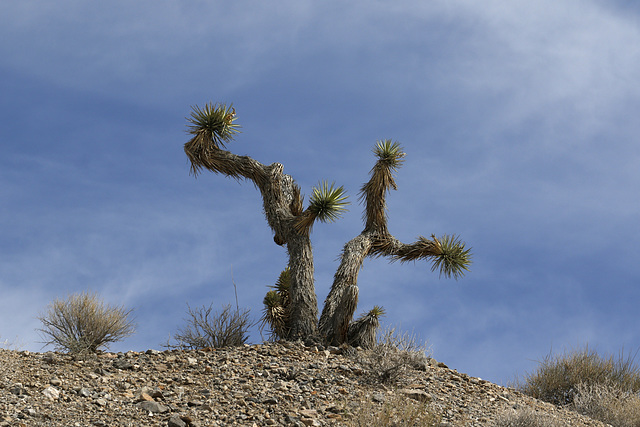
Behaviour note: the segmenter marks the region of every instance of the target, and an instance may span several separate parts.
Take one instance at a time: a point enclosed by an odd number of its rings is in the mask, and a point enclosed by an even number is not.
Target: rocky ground
[[[528,410],[546,414],[566,426],[604,426],[604,424],[529,397],[518,392],[450,369],[428,358],[423,365],[406,371],[398,383],[385,386],[355,349],[344,353],[336,348],[306,347],[300,343],[268,343],[226,349],[187,351],[174,350],[118,353],[107,353],[81,358],[61,353],[0,350],[0,426],[228,426],[298,426],[353,425],[363,413],[359,408],[366,407],[367,414],[383,411],[390,402],[418,402],[440,418],[440,426],[493,426],[499,416],[513,411]]]

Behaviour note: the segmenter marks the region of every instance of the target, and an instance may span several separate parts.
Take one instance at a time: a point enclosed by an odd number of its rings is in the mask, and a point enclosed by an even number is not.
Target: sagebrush
[[[135,325],[130,316],[133,310],[128,310],[121,306],[109,306],[96,293],[82,292],[68,296],[65,300],[55,299],[48,307],[45,313],[37,317],[44,325],[39,331],[45,340],[44,345],[52,345],[58,350],[67,351],[71,353],[94,353],[111,343],[119,341],[135,333]]]
[[[586,345],[584,348],[566,352],[555,356],[550,353],[540,362],[537,370],[531,374],[527,375],[516,387],[526,394],[538,399],[557,405],[568,405],[572,404],[580,384],[587,386],[601,385],[614,386],[620,390],[636,393],[640,390],[640,370],[634,361],[634,357],[626,356],[622,353],[617,357],[611,356],[602,356]]]

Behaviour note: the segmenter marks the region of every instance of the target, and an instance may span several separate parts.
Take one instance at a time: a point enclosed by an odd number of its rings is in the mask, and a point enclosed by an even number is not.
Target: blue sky
[[[368,259],[360,275],[360,313],[377,304],[387,308],[385,323],[413,332],[431,345],[434,357],[463,372],[503,384],[532,369],[546,353],[588,344],[603,354],[640,348],[640,332],[637,327],[640,169],[640,11],[634,2],[581,0],[524,2],[447,0],[394,2],[363,1],[193,2],[159,1],[25,1],[0,3],[0,339],[20,343],[22,348],[40,352],[37,315],[54,299],[85,290],[97,292],[109,303],[135,309],[138,333],[110,348],[115,351],[157,349],[184,321],[187,306],[233,304],[235,282],[240,304],[259,318],[263,294],[287,263],[284,249],[274,244],[263,214],[259,192],[251,185],[211,174],[192,177],[183,148],[189,106],[215,102],[233,102],[243,131],[228,148],[266,163],[281,162],[307,195],[318,181],[325,179],[344,186],[352,198],[349,212],[339,222],[313,227],[318,302],[326,297],[342,246],[363,229],[357,193],[374,162],[371,150],[377,140],[391,138],[400,142],[408,155],[389,199],[390,232],[406,243],[421,235],[459,234],[474,250],[472,271],[459,281],[438,278],[427,263],[391,264],[384,259]],[[250,341],[262,341],[255,330]]]

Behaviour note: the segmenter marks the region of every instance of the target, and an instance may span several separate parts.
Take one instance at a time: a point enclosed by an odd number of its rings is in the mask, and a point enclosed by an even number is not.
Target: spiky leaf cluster
[[[232,140],[234,135],[239,131],[239,125],[235,123],[236,115],[235,109],[231,105],[206,103],[203,108],[196,106],[192,106],[191,118],[186,118],[190,124],[188,125],[189,133],[196,137],[200,137],[206,140],[210,140],[217,149],[220,146],[225,147],[224,143]]]
[[[283,338],[286,334],[288,322],[288,311],[290,303],[289,289],[291,281],[289,267],[281,272],[275,285],[269,286],[272,290],[268,291],[263,300],[264,307],[261,322],[263,326],[268,326],[271,331],[271,338],[276,339]]]
[[[192,173],[197,174],[202,167],[210,168],[210,156],[213,151],[225,147],[225,143],[233,140],[233,135],[239,132],[239,125],[235,123],[236,117],[235,109],[231,105],[207,103],[203,108],[197,106],[193,106],[188,120],[188,133],[194,136],[185,144],[184,150],[191,162],[192,168]]]
[[[435,253],[431,260],[433,260],[432,271],[439,270],[440,275],[447,277],[452,277],[456,279],[464,275],[464,271],[469,271],[469,267],[471,263],[471,248],[466,248],[464,243],[456,235],[444,235],[438,239],[432,234],[432,240],[434,245]]]
[[[349,204],[346,193],[343,186],[336,187],[335,183],[328,184],[325,180],[317,186],[313,188],[309,203],[309,207],[296,220],[295,226],[298,231],[304,233],[308,233],[317,219],[322,222],[332,222],[338,219],[346,210],[345,206]]]
[[[382,164],[395,171],[401,166],[404,161],[405,154],[402,150],[400,144],[389,139],[377,142],[373,150],[374,153]]]

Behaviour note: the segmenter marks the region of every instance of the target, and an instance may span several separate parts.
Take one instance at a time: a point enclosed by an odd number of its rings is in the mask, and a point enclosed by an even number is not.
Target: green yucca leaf
[[[340,216],[347,209],[344,207],[350,203],[345,200],[349,197],[345,194],[344,186],[336,187],[334,183],[330,185],[324,180],[319,186],[313,188],[313,193],[310,199],[310,203],[309,210],[315,219],[318,219],[323,222],[331,222],[337,220]]]
[[[263,300],[263,303],[265,307],[270,309],[276,307],[280,307],[281,305],[282,299],[280,295],[277,291],[273,290],[269,291],[268,291]]]
[[[236,116],[235,108],[231,105],[206,103],[203,108],[196,106],[192,106],[191,118],[186,118],[190,124],[188,126],[188,132],[193,135],[202,137],[211,142],[217,147],[220,145],[224,147],[224,143],[232,140],[235,133],[239,132],[239,125],[234,123]]]
[[[280,274],[275,284],[272,288],[276,290],[280,295],[284,296],[288,296],[291,280],[290,270],[287,266]]]
[[[383,316],[385,313],[385,311],[383,307],[375,305],[368,313],[368,316],[375,318],[377,318]]]
[[[469,267],[471,263],[471,248],[465,248],[465,243],[460,241],[455,235],[444,235],[438,239],[433,234],[432,237],[436,253],[432,257],[433,262],[432,271],[439,270],[440,274],[448,277],[452,277],[456,279],[464,275],[464,271],[469,271]]]
[[[378,157],[380,161],[384,163],[388,166],[393,169],[399,168],[402,164],[404,160],[405,154],[402,150],[402,148],[398,142],[395,142],[389,139],[377,142],[375,147],[373,150],[374,154]]]

